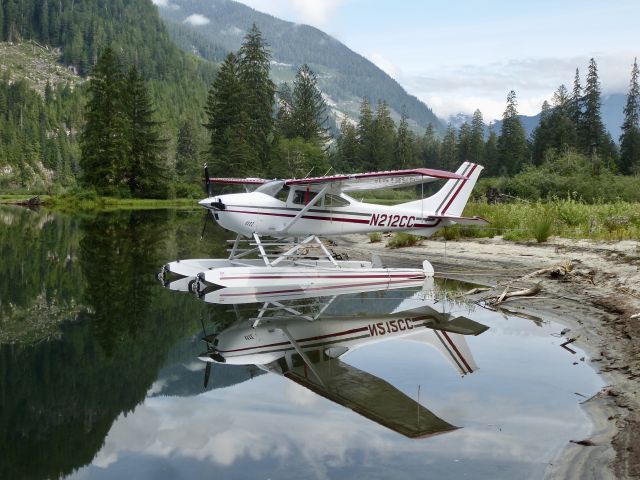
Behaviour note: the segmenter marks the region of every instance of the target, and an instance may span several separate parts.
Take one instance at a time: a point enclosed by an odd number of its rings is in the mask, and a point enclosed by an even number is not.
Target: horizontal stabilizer
[[[434,218],[438,219],[447,220],[451,222],[463,225],[475,225],[482,226],[490,224],[486,219],[476,216],[472,217],[467,217],[448,215],[430,215],[430,218]]]
[[[430,325],[428,327],[437,330],[460,334],[463,335],[472,335],[476,336],[489,329],[489,326],[480,323],[463,316],[459,316],[451,320],[442,323],[438,322]]]

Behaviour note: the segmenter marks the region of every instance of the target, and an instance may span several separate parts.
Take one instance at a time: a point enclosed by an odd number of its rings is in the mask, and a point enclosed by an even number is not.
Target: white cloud
[[[188,23],[194,26],[202,26],[210,23],[210,19],[205,16],[201,14],[193,14],[189,16],[184,20],[184,23]]]
[[[401,69],[392,61],[377,52],[373,52],[365,55],[368,59],[390,76],[396,80],[401,78],[402,74]]]
[[[429,105],[441,119],[460,112],[470,113],[479,108],[487,121],[501,118],[506,105],[506,96],[510,90],[515,90],[518,102],[518,113],[525,115],[534,115],[538,113],[544,100],[551,100],[554,91],[562,83],[571,91],[576,66],[580,71],[582,84],[584,87],[589,57],[567,57],[563,58],[535,58],[511,60],[478,65],[433,65],[428,70],[404,72],[397,78],[408,92],[415,95]],[[603,93],[626,93],[633,58],[632,54],[610,54],[595,57]]]
[[[157,6],[163,8],[167,8],[173,10],[179,10],[180,6],[175,4],[171,4],[169,0],[152,0],[152,3]]]
[[[338,8],[349,0],[281,0],[277,1],[271,0],[241,0],[241,2],[257,10],[282,18],[319,27],[327,25]]]

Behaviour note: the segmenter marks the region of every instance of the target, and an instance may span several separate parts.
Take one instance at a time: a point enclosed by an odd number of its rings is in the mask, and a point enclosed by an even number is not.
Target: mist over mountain
[[[613,93],[602,95],[601,116],[606,128],[616,143],[618,142],[621,134],[621,127],[624,119],[623,110],[627,99],[627,95],[622,93]],[[540,122],[540,113],[531,116],[523,115],[518,115],[526,135],[529,138]],[[457,129],[465,122],[470,124],[472,119],[472,114],[460,112],[454,115],[450,115],[447,119],[443,119],[443,122],[450,123]],[[492,125],[494,131],[499,135],[502,125],[502,120],[496,120]],[[489,129],[487,125],[486,134],[488,137]]]
[[[181,48],[214,61],[222,61],[225,51],[237,51],[248,29],[255,23],[270,46],[272,57],[272,76],[275,82],[292,81],[299,66],[306,62],[318,76],[318,85],[326,96],[327,102],[339,122],[344,115],[357,119],[361,100],[366,97],[374,105],[380,100],[386,100],[391,108],[393,117],[397,120],[404,109],[414,127],[424,128],[431,122],[438,131],[443,131],[443,125],[430,108],[414,96],[407,93],[396,81],[366,58],[354,52],[336,39],[314,27],[285,21],[230,0],[173,0],[169,2],[156,2],[162,17],[167,21],[169,33]]]

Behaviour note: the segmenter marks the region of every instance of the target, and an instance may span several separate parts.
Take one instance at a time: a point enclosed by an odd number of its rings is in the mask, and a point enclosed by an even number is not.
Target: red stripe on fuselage
[[[260,295],[261,296],[267,295],[300,292],[306,292],[320,290],[333,289],[351,287],[356,287],[391,284],[398,284],[411,282],[415,282],[416,279],[404,279],[402,280],[397,280],[360,283],[355,284],[331,285],[327,286],[303,288],[280,290],[276,290],[256,293],[256,296]],[[227,297],[246,296],[251,294],[249,293],[233,293],[231,294],[223,294],[219,297]]]
[[[302,342],[313,341],[333,337],[342,336],[354,333],[356,333],[369,330],[367,326],[362,327],[341,332],[334,333],[304,338],[296,341],[298,342]],[[284,342],[279,342],[271,344],[255,346],[256,347],[247,347],[238,349],[226,350],[219,350],[220,353],[227,353],[243,351],[251,350],[261,348],[275,347],[278,346],[288,345],[291,343],[288,341]]]

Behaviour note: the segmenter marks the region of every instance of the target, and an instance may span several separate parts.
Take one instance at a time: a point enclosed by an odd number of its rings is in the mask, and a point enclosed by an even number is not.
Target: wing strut
[[[326,386],[318,372],[308,357],[287,329],[283,326],[279,327],[279,328],[286,336],[293,347],[303,360],[307,366],[312,372],[322,386],[326,388]]]
[[[330,186],[330,184],[328,184],[323,187],[313,199],[303,207],[293,219],[291,219],[289,223],[282,229],[281,233],[286,233],[291,226],[304,214],[321,199]]]

